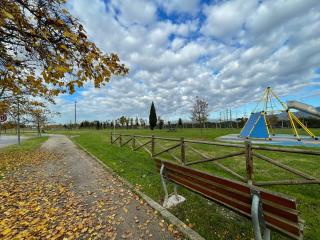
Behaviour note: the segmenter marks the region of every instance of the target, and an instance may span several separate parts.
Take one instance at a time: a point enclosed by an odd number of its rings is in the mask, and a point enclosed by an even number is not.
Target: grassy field
[[[104,162],[121,176],[136,185],[140,187],[142,191],[160,203],[162,203],[164,195],[160,183],[159,175],[156,171],[154,164],[149,155],[143,151],[138,151],[134,152],[127,147],[120,148],[119,145],[110,145],[110,131],[100,131],[93,130],[89,131],[65,131],[59,132],[69,135],[79,135],[72,140],[84,147]],[[253,238],[251,222],[244,218],[203,198],[196,194],[179,187],[179,192],[188,199],[185,203],[171,210],[178,218],[187,223],[207,239],[249,239]],[[320,239],[320,214],[320,189],[319,185],[311,185],[307,186],[276,186],[267,188],[297,198],[299,211],[301,211],[301,217],[306,221],[305,230],[305,239]],[[199,129],[180,129],[176,132],[168,132],[165,130],[118,130],[117,132],[140,135],[150,135],[176,137],[184,137],[188,139],[214,140],[214,138],[226,134],[239,132],[239,130],[227,129],[206,129],[201,135]],[[293,154],[287,154],[272,152],[261,152],[264,154],[312,175],[320,177],[320,171],[317,157]],[[295,179],[296,177],[263,161],[255,159],[254,163],[255,175],[255,180],[270,180]],[[235,158],[220,160],[225,164],[243,176],[245,176],[245,164],[243,155]],[[212,155],[221,155],[228,152],[237,151],[236,149],[212,146],[195,146],[197,149]],[[211,163],[197,164],[193,167],[218,175],[230,178],[232,177]],[[191,152],[187,152],[188,161],[196,160],[196,156],[191,154]],[[287,239],[276,233],[272,233],[272,239]],[[163,142],[162,146],[169,146],[170,143]],[[179,150],[176,150],[175,154],[179,156]],[[285,129],[284,134],[289,130]],[[320,131],[315,130],[316,133]]]

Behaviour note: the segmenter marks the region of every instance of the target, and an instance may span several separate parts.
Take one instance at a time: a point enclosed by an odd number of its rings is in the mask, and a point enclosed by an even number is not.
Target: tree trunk
[[[38,137],[41,137],[41,134],[40,123],[41,122],[37,121],[37,127],[38,133]]]

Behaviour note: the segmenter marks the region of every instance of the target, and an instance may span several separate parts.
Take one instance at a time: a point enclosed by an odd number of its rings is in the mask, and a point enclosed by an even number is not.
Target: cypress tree
[[[156,127],[157,123],[157,118],[156,111],[154,105],[154,103],[152,102],[150,110],[149,119],[149,123],[151,131],[152,130]]]
[[[178,121],[178,126],[181,128],[183,126],[182,119],[180,117]]]

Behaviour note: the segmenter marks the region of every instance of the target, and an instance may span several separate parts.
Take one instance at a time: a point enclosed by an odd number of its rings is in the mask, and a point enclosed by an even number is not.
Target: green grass
[[[95,131],[75,130],[71,131],[60,131],[69,135],[80,135],[72,140],[84,147],[110,167],[118,174],[132,183],[141,186],[141,190],[158,202],[162,203],[164,194],[161,187],[159,174],[156,171],[154,163],[150,157],[146,152],[140,151],[133,152],[132,150],[126,147],[121,148],[117,145],[110,145],[110,131]],[[179,187],[179,192],[188,199],[185,203],[171,210],[178,218],[187,223],[195,224],[194,229],[207,239],[250,239],[253,237],[252,232],[252,226],[250,221],[226,209],[203,198],[199,195]],[[280,192],[296,198],[298,202],[298,208],[301,213],[301,217],[306,221],[304,239],[320,239],[320,214],[320,185],[306,185],[304,186],[280,186],[268,187],[268,189]],[[205,129],[201,135],[199,129],[185,129],[174,132],[168,132],[165,130],[121,130],[117,132],[139,135],[151,135],[171,137],[183,137],[190,139],[214,140],[214,138],[226,134],[239,132],[239,130],[231,129]],[[261,152],[268,156],[317,177],[320,177],[320,173],[318,157],[294,154],[288,154],[272,152]],[[296,178],[286,172],[263,161],[254,159],[255,180],[270,180]],[[220,161],[245,177],[245,171],[244,156],[234,157]],[[194,145],[197,149],[212,155],[222,155],[226,153],[238,151],[237,149],[213,146],[199,145]],[[230,178],[232,177],[215,166],[212,163],[196,164],[194,167],[210,173]],[[200,159],[187,150],[188,161]],[[272,239],[286,239],[282,235],[272,232]],[[171,146],[175,144],[162,141],[163,146]],[[179,157],[179,149],[172,152]],[[163,156],[169,158],[168,154]],[[316,128],[315,133],[319,132]],[[157,146],[156,151],[160,150]]]

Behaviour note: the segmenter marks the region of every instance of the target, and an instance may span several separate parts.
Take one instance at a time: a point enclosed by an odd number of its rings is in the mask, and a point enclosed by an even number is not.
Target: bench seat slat
[[[297,212],[295,200],[271,193],[259,188],[242,183],[220,177],[210,175],[206,173],[187,167],[156,159],[156,165],[159,170],[163,163],[165,167],[164,175],[171,181],[183,186],[204,196],[222,205],[227,207],[240,214],[248,218],[251,218],[251,188],[257,189],[260,193],[266,223],[268,227],[279,231],[295,239],[301,239],[302,233],[299,223],[298,210]]]
[[[251,194],[250,189],[245,183],[238,182],[220,177],[218,177],[190,168],[191,167],[182,166],[172,163],[165,161],[167,162],[164,162],[166,167],[175,170],[180,170],[208,180],[236,189],[244,193]],[[267,191],[263,190],[260,194],[261,194],[261,198],[264,200],[270,201],[291,209],[296,209],[296,205],[295,200],[287,198],[273,194],[267,192]],[[161,165],[161,160],[157,160],[158,162],[158,166]]]
[[[193,176],[189,174],[182,173],[179,171],[174,171],[173,174],[182,178],[190,179],[193,182],[210,190],[226,196],[229,198],[233,198],[234,200],[238,202],[239,201],[244,203],[245,204],[251,205],[251,195],[245,195],[239,194],[231,189],[227,189],[222,186],[216,185],[215,183],[211,183],[206,181],[201,178],[196,178]],[[263,210],[266,212],[270,212],[270,213],[289,220],[294,222],[298,222],[298,212],[293,210],[287,209],[282,209],[273,205],[271,205],[265,202],[264,204],[263,202]],[[170,168],[169,171],[170,173]]]
[[[229,198],[215,193],[203,187],[193,183],[185,179],[175,176],[170,173],[169,176],[171,180],[185,187],[201,194],[212,200],[221,204],[246,217],[251,218],[251,206],[240,202],[237,202]],[[288,235],[294,236],[299,235],[300,229],[298,224],[294,224],[293,222],[289,222],[277,217],[270,214],[265,213],[266,218],[266,223],[269,227],[277,230],[281,230]]]

